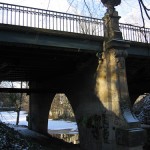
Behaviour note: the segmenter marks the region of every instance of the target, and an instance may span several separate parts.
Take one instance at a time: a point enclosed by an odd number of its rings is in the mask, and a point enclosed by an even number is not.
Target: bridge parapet
[[[29,27],[38,28],[48,29],[61,31],[68,32],[83,34],[98,36],[104,36],[103,24],[103,20],[101,19],[88,17],[77,15],[72,14],[53,11],[35,8],[9,4],[5,3],[0,3],[0,13],[2,17],[1,16],[0,23],[3,24],[8,24],[20,26],[25,26]],[[121,31],[123,35],[123,39],[126,40],[139,42],[146,43],[150,43],[150,28],[144,28],[142,27],[125,24],[120,23],[119,26]]]

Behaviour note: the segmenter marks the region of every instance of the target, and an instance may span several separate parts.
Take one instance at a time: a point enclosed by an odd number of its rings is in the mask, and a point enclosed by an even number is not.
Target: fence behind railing
[[[23,26],[38,28],[48,29],[62,31],[69,32],[99,36],[104,36],[103,23],[102,19],[93,18],[65,13],[47,10],[21,6],[17,5],[8,4],[4,3],[0,3],[0,23],[3,24],[7,24]],[[148,28],[143,28],[136,26],[125,24],[120,24],[120,29],[123,35],[123,39],[133,41],[139,42],[150,43],[150,29]]]

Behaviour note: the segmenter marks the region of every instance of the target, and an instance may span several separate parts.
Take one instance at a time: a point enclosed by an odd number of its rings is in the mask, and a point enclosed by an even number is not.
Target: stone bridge
[[[29,89],[0,89],[1,92],[27,92],[30,96],[30,102],[29,123],[28,127],[32,130],[45,134],[47,134],[48,113],[53,99],[56,93],[65,93],[69,100],[75,114],[76,119],[79,131],[81,149],[88,150],[141,150],[144,143],[145,132],[141,127],[140,123],[132,112],[131,107],[137,96],[145,92],[149,92],[150,58],[150,29],[124,24],[119,24],[119,18],[118,13],[113,7],[108,9],[103,19],[98,19],[51,11],[2,3],[0,3],[0,12],[1,16],[0,25],[0,81],[29,81]]]

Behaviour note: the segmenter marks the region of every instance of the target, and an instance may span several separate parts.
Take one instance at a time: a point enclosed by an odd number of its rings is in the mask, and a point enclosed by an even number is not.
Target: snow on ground
[[[78,132],[77,127],[77,126],[76,122],[67,121],[61,120],[53,120],[49,119],[48,122],[48,130],[54,131],[67,130],[69,131],[69,134],[76,134]],[[16,119],[17,113],[13,111],[8,111],[6,112],[0,112],[0,121],[11,124],[15,125],[16,123]],[[28,124],[28,122],[26,120],[27,113],[25,111],[21,111],[20,114],[19,125],[23,125],[27,126]]]
[[[11,124],[16,124],[17,113],[13,111],[7,111],[5,112],[0,112],[0,121]],[[19,125],[26,125],[27,127],[28,123],[26,120],[27,113],[24,111],[22,111],[20,112]]]

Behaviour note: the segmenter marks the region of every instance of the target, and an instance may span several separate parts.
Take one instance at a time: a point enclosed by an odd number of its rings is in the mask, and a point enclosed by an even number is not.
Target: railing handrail
[[[9,5],[18,7],[22,7],[26,8],[39,10],[44,11],[52,12],[57,13],[70,15],[78,17],[81,17],[91,19],[101,20],[101,21],[103,20],[98,18],[86,16],[73,14],[69,13],[67,13],[56,11],[44,9],[33,7],[26,6],[13,4],[8,3],[10,4],[6,3],[1,3],[0,1],[0,4]]]
[[[150,28],[142,27],[144,26],[139,26],[131,24],[123,23],[119,23],[119,25],[125,25],[134,27],[145,30],[146,29],[150,30]]]
[[[83,34],[87,34],[99,36],[104,36],[103,24],[103,20],[102,19],[79,15],[78,15],[56,11],[47,10],[38,8],[23,6],[12,4],[4,3],[0,3],[0,13],[2,10],[2,18],[0,22],[0,23],[7,24],[12,24],[19,25],[34,27],[39,28],[44,28],[43,26],[48,29],[64,31],[69,32],[73,32]],[[148,43],[150,43],[150,35],[149,37],[150,32],[150,28],[146,28],[130,24],[123,23],[119,23],[120,29],[122,32],[124,39],[127,40]],[[10,18],[9,14],[15,18]],[[19,23],[15,23],[18,21],[17,19],[19,18]],[[145,38],[148,33],[148,37],[147,39]],[[20,24],[20,20],[24,21]],[[20,17],[22,15],[23,18]],[[10,22],[12,23],[7,23]]]

